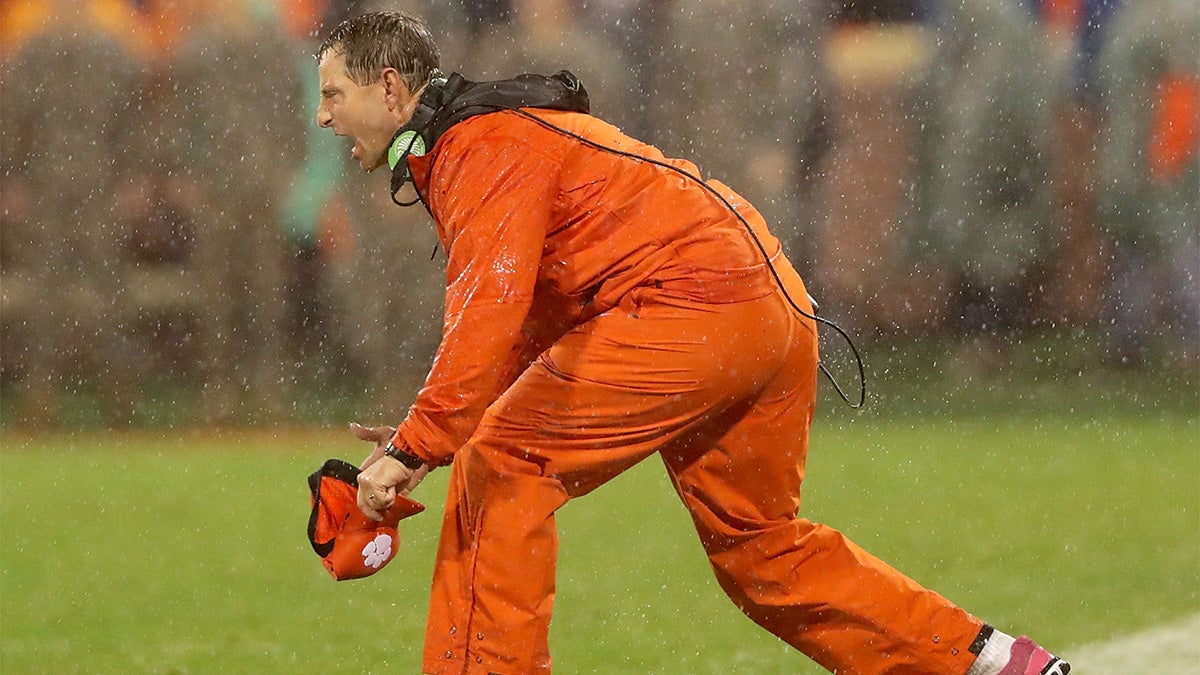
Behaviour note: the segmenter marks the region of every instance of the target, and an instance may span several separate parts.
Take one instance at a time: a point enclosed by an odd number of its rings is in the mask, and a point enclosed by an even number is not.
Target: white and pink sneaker
[[[1055,656],[1026,636],[1022,636],[1016,639],[1011,649],[1008,664],[1000,671],[999,675],[1067,675],[1071,669],[1069,663]]]

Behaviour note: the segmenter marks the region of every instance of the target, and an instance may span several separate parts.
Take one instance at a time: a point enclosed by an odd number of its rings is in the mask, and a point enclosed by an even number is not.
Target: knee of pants
[[[805,562],[818,558],[826,546],[820,542],[820,527],[805,519],[798,518],[766,524],[760,529],[742,532],[724,539],[705,541],[706,550],[718,581],[725,592],[741,606],[747,603],[766,606],[779,604],[780,600],[792,594]]]

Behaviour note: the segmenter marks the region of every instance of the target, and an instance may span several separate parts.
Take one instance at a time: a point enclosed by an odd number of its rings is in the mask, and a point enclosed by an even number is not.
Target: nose
[[[317,122],[320,127],[327,128],[332,125],[332,115],[326,108],[324,104],[318,105],[316,118]]]

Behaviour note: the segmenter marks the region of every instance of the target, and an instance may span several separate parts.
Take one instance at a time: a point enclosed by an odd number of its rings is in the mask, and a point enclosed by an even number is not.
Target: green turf
[[[1170,359],[1143,369],[1100,368],[1100,341],[1085,334],[1022,337],[998,369],[937,341],[876,342],[867,351],[872,406],[857,413],[835,403],[826,384],[814,432],[803,514],[841,529],[869,550],[1001,628],[1030,633],[1062,650],[1200,611],[1200,390],[1196,368]],[[36,436],[12,430],[12,396],[0,396],[0,673],[417,673],[433,551],[447,476],[436,471],[416,493],[431,510],[405,523],[398,559],[373,579],[333,583],[305,542],[306,476],[329,456],[359,460],[365,450],[341,429],[200,434],[169,429],[195,422],[191,393],[150,388],[139,406],[143,431],[108,433],[83,396],[72,399],[64,430]],[[551,639],[557,674],[819,673],[819,669],[750,623],[723,597],[657,460],[651,459],[562,511],[559,589]],[[312,387],[310,400],[296,402],[302,419],[327,423],[360,409],[362,402],[328,387]],[[824,348],[831,366],[852,389],[851,371],[835,343]]]
[[[446,472],[437,472],[417,491],[431,511],[407,522],[398,558],[375,578],[333,583],[306,544],[306,475],[329,456],[359,459],[364,449],[340,431],[254,432],[217,436],[145,431],[120,434],[90,432],[31,437],[4,432],[0,457],[0,671],[7,673],[310,673],[419,672],[419,648]],[[841,529],[868,549],[1000,627],[1031,632],[1060,649],[1200,610],[1199,426],[1194,415],[1115,410],[1104,416],[920,416],[829,411],[815,427],[804,513]],[[559,593],[551,640],[559,673],[821,673],[747,620],[723,598],[658,462],[652,459],[563,510]]]

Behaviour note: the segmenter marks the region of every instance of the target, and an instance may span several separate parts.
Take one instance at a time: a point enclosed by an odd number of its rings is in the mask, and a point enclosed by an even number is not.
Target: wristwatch
[[[424,465],[424,460],[395,446],[390,440],[385,449],[384,454],[398,461],[406,467],[412,470],[418,469]]]

